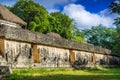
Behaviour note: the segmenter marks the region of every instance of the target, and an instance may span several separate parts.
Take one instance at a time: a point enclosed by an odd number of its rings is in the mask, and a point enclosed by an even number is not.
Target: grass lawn
[[[7,80],[120,80],[120,68],[104,68],[100,70],[92,69],[77,70],[71,69],[60,68],[58,69],[30,69],[14,70],[13,72]]]

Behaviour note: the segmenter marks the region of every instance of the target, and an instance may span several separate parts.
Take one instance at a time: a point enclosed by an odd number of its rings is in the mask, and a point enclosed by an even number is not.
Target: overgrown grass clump
[[[120,80],[120,68],[104,68],[100,69],[95,67],[94,68],[90,68],[79,70],[64,68],[58,68],[54,69],[54,68],[49,69],[45,68],[36,69],[32,68],[24,69],[17,69],[13,70],[13,73],[6,79],[9,80]]]

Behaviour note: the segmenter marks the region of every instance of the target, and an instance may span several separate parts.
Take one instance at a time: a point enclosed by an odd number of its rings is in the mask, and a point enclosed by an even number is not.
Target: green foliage
[[[119,17],[117,18],[116,18],[114,23],[117,27],[116,28],[116,32],[114,36],[114,48],[113,49],[114,53],[120,55],[120,48],[119,50],[120,46],[120,17]],[[110,7],[110,9],[111,13],[115,13],[119,15],[120,15],[120,0],[115,0],[117,1],[112,2],[109,7]]]
[[[54,12],[49,14],[45,8],[37,3],[36,3],[32,0],[19,0],[10,8],[11,7],[7,7],[15,14],[21,18],[25,21],[26,21],[28,25],[27,28],[28,29],[34,31],[35,31],[46,34],[46,33],[50,32],[54,32],[59,34],[64,38],[71,40],[79,41],[80,42],[84,42],[84,38],[82,34],[83,33],[79,31],[75,32],[74,28],[75,30],[75,25],[72,19],[67,16],[66,14],[62,14],[61,12]],[[78,34],[79,32],[79,35],[76,35],[76,33]],[[75,33],[75,36],[74,34]]]
[[[115,0],[117,1],[112,2],[109,7],[110,7],[110,9],[112,13],[116,13],[120,14],[120,0]]]
[[[72,38],[74,41],[86,43],[85,39],[83,38],[85,37],[84,32],[80,31],[79,29],[75,27],[73,30],[73,38]]]
[[[108,28],[104,26],[100,25],[99,26],[95,26],[90,29],[87,29],[83,31],[85,34],[85,36],[87,40],[87,42],[95,45],[104,47],[110,49],[112,49],[114,45],[113,42],[114,42],[113,37],[115,33],[115,29],[113,28]]]
[[[116,18],[114,23],[118,28],[120,25],[120,17],[119,17],[117,18]]]
[[[39,17],[35,16],[33,20],[34,21],[35,21],[37,25],[38,23],[39,25],[40,21]]]
[[[120,46],[120,27],[117,27],[116,30],[116,32],[114,36],[114,45],[113,50],[114,54],[120,55],[120,48],[119,50]]]
[[[11,11],[17,15],[25,21],[26,21],[28,25],[28,29],[35,31],[40,31],[40,33],[46,33],[46,31],[49,31],[49,24],[48,17],[49,17],[48,13],[45,8],[37,3],[36,3],[31,0],[19,0],[13,5],[15,6],[11,7]]]
[[[111,14],[112,13],[118,13],[116,14],[120,15],[120,0],[115,0],[117,1],[112,2],[109,7],[110,7]],[[119,17],[115,19],[115,23],[113,23],[117,25],[115,26],[120,26],[120,17]]]
[[[60,12],[54,12],[50,14],[52,16],[51,19],[52,17],[51,24],[52,22],[51,26],[53,26],[53,31],[60,34],[61,36],[65,38],[70,39],[73,37],[72,32],[73,28],[75,27],[73,23],[73,20],[66,15],[67,14],[63,14]],[[53,21],[54,21],[54,22],[53,23]]]
[[[59,34],[64,38],[68,38],[67,39],[76,41],[81,42],[85,42],[83,33],[75,26],[74,21],[74,20],[70,18],[65,14],[60,13],[62,12],[54,12],[50,14],[51,16],[49,20],[50,20],[50,23],[53,28],[52,27],[52,32],[55,32]]]
[[[36,25],[37,24],[33,21],[32,20],[29,24],[29,30],[35,31]]]

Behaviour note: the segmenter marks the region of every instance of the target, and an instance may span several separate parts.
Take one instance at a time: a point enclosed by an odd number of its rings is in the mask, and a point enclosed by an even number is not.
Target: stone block
[[[12,73],[12,71],[10,67],[8,66],[0,66],[0,75],[7,75]]]

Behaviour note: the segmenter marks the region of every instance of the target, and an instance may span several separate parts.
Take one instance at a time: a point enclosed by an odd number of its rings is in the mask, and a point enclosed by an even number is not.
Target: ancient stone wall
[[[28,30],[20,29],[12,27],[6,26],[2,25],[4,26],[0,26],[0,37],[7,39],[13,40],[26,42],[31,43],[40,44],[52,46],[63,48],[76,50],[80,50],[84,51],[93,52],[105,54],[111,54],[111,51],[107,49],[103,48],[99,46],[95,46],[91,44],[86,44],[80,43],[73,41],[72,41],[65,39],[60,38],[56,38],[52,36],[42,34],[35,32],[30,31]]]
[[[115,56],[110,56],[108,57],[109,61],[109,65],[120,65],[120,58],[119,58]]]
[[[0,56],[0,64],[1,66],[1,61],[6,61],[6,65],[8,65],[12,67],[12,68],[16,68],[33,67],[71,67],[73,66],[77,68],[84,67],[90,67],[96,65],[120,65],[120,57],[116,55],[113,55],[110,50],[97,46],[96,46],[89,44],[85,44],[60,38],[57,38],[53,36],[42,34],[35,32],[30,31],[28,30],[20,29],[12,27],[6,26],[0,26],[0,49],[2,56],[1,58]]]
[[[34,56],[34,53],[32,52],[33,48],[32,50],[32,44],[28,43],[21,42],[8,40],[4,40],[5,48],[5,52],[4,56],[5,54],[6,65],[8,65],[12,67],[13,68],[20,68],[31,67],[29,66],[34,67],[40,67],[38,68],[43,67],[70,67],[69,60],[69,50],[67,49],[65,49],[53,47],[41,45],[37,45],[38,55],[39,57]],[[34,61],[34,57],[39,59],[39,61],[37,62]]]

